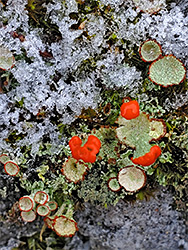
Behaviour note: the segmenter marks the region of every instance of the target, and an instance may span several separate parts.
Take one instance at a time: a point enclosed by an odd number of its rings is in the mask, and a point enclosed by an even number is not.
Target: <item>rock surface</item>
[[[166,188],[160,188],[156,192],[153,199],[152,197],[149,201],[138,201],[133,204],[122,201],[118,203],[115,207],[109,206],[108,208],[94,207],[86,202],[85,209],[76,213],[75,218],[78,223],[79,231],[71,240],[67,240],[67,244],[61,249],[72,250],[123,250],[135,250],[139,249],[147,250],[151,249],[155,250],[176,250],[180,249],[184,250],[188,250],[188,236],[186,233],[186,220],[182,214],[172,209],[172,204],[173,200],[172,196]],[[18,224],[13,223],[5,224],[1,223],[0,236],[1,234],[0,250],[10,250],[19,243],[20,236],[31,235],[42,227],[40,221],[36,221],[36,223],[30,223],[21,226]]]
[[[108,250],[114,249],[119,250],[153,249],[164,250],[188,249],[188,239],[186,233],[186,228],[185,221],[182,217],[182,214],[172,209],[172,196],[165,188],[161,188],[150,201],[138,201],[134,204],[126,203],[122,201],[118,203],[116,207],[110,207],[106,209],[102,209],[98,207],[94,209],[88,204],[85,205],[85,211],[81,214],[77,215],[78,224],[80,229],[80,234],[84,235],[88,240],[85,244],[77,235],[74,239],[73,237],[72,246],[66,249],[75,249],[79,250],[83,249]]]

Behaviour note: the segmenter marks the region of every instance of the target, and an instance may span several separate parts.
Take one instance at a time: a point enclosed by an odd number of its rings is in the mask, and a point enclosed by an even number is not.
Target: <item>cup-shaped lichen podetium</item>
[[[68,181],[76,183],[84,179],[84,174],[85,176],[88,165],[82,161],[78,161],[75,159],[71,157],[69,157],[67,161],[63,164],[61,171],[64,176],[65,176]]]
[[[36,209],[37,214],[41,216],[47,216],[50,212],[50,210],[48,206],[44,205],[38,205]]]
[[[54,201],[50,201],[48,202],[44,205],[48,206],[50,211],[55,211],[56,210],[58,206],[57,202]]]
[[[111,191],[116,192],[118,192],[121,188],[121,186],[120,186],[118,181],[116,177],[111,177],[108,181],[108,187]]]
[[[24,196],[20,198],[19,201],[19,208],[21,211],[28,212],[32,210],[34,206],[34,202],[32,198],[29,196]]]
[[[77,230],[78,232],[77,223],[72,219],[70,219],[65,216],[61,215],[62,216],[58,216],[52,221],[54,221],[53,226],[54,230],[57,234],[58,235],[64,237],[72,237],[76,232]]]
[[[7,70],[13,67],[14,65],[15,60],[13,55],[8,49],[1,46],[0,47],[0,69],[5,70]]]
[[[120,115],[118,118],[117,122],[119,126],[116,130],[117,136],[120,141],[124,144],[134,149],[134,151],[133,158],[137,158],[144,155],[149,152],[152,146],[150,143],[152,141],[156,141],[160,139],[165,135],[166,131],[166,127],[165,122],[161,119],[150,119],[148,115],[142,112],[141,112],[139,116],[134,119],[130,120],[126,120],[125,118]]]
[[[40,204],[43,205],[48,201],[49,197],[47,193],[43,191],[37,191],[34,196],[34,200],[35,202]]]
[[[36,218],[36,212],[32,210],[31,210],[27,212],[22,211],[21,214],[21,218],[22,216],[23,221],[27,222],[31,222],[35,220]]]
[[[177,85],[181,83],[185,78],[186,75],[186,71],[184,66],[182,62],[174,56],[172,55],[167,55],[163,57],[162,57],[155,61],[150,65],[149,72],[149,79],[156,84],[161,86],[166,87],[173,85]]]
[[[19,168],[17,164],[11,161],[9,161],[4,164],[4,169],[7,174],[11,176],[16,176],[18,174],[19,170]]]
[[[135,192],[142,188],[145,185],[146,181],[146,175],[144,171],[138,167],[132,166],[128,166],[121,169],[118,174],[118,180],[120,185],[128,192]]]
[[[0,156],[0,163],[5,164],[9,161],[10,161],[10,159],[8,155],[4,154],[3,154],[1,155]]]
[[[151,62],[157,59],[162,55],[162,51],[161,47],[159,43],[156,42],[158,41],[152,40],[148,40],[144,42],[141,45],[139,49],[139,53],[141,57],[141,59],[145,62]]]

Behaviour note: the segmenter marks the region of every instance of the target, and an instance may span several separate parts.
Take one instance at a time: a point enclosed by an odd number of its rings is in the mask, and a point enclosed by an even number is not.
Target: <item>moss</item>
[[[82,1],[80,0],[76,0],[78,4],[79,12],[84,14],[88,14],[94,12],[96,12],[99,8],[99,1],[91,0],[93,1],[89,0]]]
[[[44,6],[47,4],[54,1],[48,0],[28,0],[28,4],[26,6],[26,10],[28,11],[29,19],[29,24],[34,27],[39,27],[44,29],[43,32],[45,34],[43,37],[44,40],[50,44],[53,42],[57,42],[57,41],[62,39],[62,37],[57,25],[53,24],[49,18],[46,19],[47,16],[46,13],[47,8]]]
[[[19,133],[16,129],[15,131],[11,132],[8,137],[8,138],[5,139],[6,142],[11,143],[15,143],[13,142],[21,140],[26,136],[22,133]]]

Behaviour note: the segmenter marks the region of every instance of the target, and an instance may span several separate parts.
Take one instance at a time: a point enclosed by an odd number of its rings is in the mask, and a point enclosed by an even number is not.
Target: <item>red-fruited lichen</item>
[[[128,120],[134,119],[139,116],[139,105],[137,101],[135,100],[134,100],[127,102],[123,103],[120,109],[121,113],[121,116]]]
[[[140,112],[140,115],[136,118],[132,120],[127,120],[123,117],[120,115],[117,121],[117,122],[120,126],[120,127],[116,129],[117,136],[120,141],[124,144],[128,146],[129,146],[135,150],[133,158],[138,158],[144,155],[150,151],[151,147],[151,146],[150,142],[158,140],[164,136],[166,132],[166,127],[165,122],[161,119],[150,119],[148,115],[143,112]]]
[[[150,135],[152,136],[152,140],[151,138],[150,142],[153,141],[157,141],[159,140],[166,135],[166,124],[164,120],[163,119],[151,118],[150,120],[151,128]],[[155,136],[158,134],[159,134],[160,131],[160,136]]]
[[[22,216],[23,221],[27,222],[31,222],[35,220],[36,219],[36,215],[35,211],[31,210],[27,212],[22,211],[21,214],[21,218]]]
[[[82,141],[78,136],[74,136],[70,139],[69,144],[69,146],[71,150],[72,151],[75,147],[80,146],[81,146],[82,142]]]
[[[135,164],[137,164],[143,166],[148,166],[152,165],[161,154],[161,150],[159,146],[157,145],[155,145],[151,147],[150,152],[149,152],[142,156],[134,159],[133,158],[132,156],[131,161]]]
[[[92,135],[91,134],[88,138],[88,139],[84,146],[81,147],[82,142],[80,138],[76,136],[73,137],[69,142],[70,150],[71,148],[72,157],[77,160],[82,160],[87,163],[94,163],[96,160],[96,155],[99,151],[101,146],[101,142],[100,141],[96,136]]]
[[[136,167],[132,165],[131,166],[127,166],[121,169],[118,174],[118,181],[121,186],[128,192],[136,192],[141,189],[141,188],[145,186],[146,182],[146,176],[145,171],[139,168],[140,167]]]
[[[172,54],[170,55],[165,55],[163,58],[162,56],[158,59],[156,60],[150,65],[148,75],[149,73],[149,79],[154,83],[163,87],[166,87],[174,85],[179,85],[185,79],[186,75],[186,71],[185,67],[182,62],[173,55]]]
[[[55,211],[56,210],[58,206],[57,202],[54,201],[50,201],[48,202],[44,205],[48,206],[50,211]]]
[[[78,154],[80,154],[80,150],[82,142],[82,141],[78,136],[74,136],[70,139],[69,143],[69,147],[70,147],[73,158],[77,159],[78,160],[80,159],[80,155]]]
[[[79,182],[84,180],[84,177],[86,173],[86,171],[88,167],[84,162],[80,161],[77,160],[71,157],[69,157],[67,161],[63,164],[61,171],[61,172],[66,178],[69,182],[74,182],[75,184]]]
[[[108,181],[108,183],[107,184],[109,189],[114,192],[118,192],[121,188],[121,186],[120,186],[116,177],[111,177]]]
[[[93,151],[96,155],[98,153],[101,146],[101,143],[99,139],[95,136],[94,135],[90,135],[88,138],[88,139],[84,146],[87,148],[88,148],[89,151]]]
[[[50,211],[49,207],[45,205],[41,205],[41,204],[37,206],[36,209],[37,214],[41,216],[45,216],[49,215]]]

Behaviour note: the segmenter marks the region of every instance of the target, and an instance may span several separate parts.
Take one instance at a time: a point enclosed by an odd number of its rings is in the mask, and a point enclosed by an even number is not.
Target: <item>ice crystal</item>
[[[95,84],[99,82],[108,88],[119,89],[123,95],[129,94],[135,97],[142,83],[141,72],[134,66],[128,64],[127,59],[132,53],[132,49],[148,38],[156,39],[161,45],[165,54],[172,53],[186,65],[188,65],[188,59],[187,42],[188,38],[187,25],[188,18],[181,6],[172,5],[171,10],[161,10],[155,16],[144,13],[139,14],[139,10],[134,8],[132,1],[115,0],[99,1],[99,11],[86,13],[80,12],[78,2],[74,0],[53,0],[45,6],[47,10],[45,18],[55,25],[62,37],[53,41],[45,42],[44,28],[38,28],[30,25],[28,12],[26,7],[28,0],[7,0],[5,8],[1,3],[0,32],[0,45],[10,50],[16,58],[15,66],[9,70],[14,79],[0,96],[0,151],[14,154],[16,156],[21,155],[21,147],[30,146],[32,156],[36,154],[44,138],[55,146],[65,142],[63,135],[60,140],[58,126],[51,121],[58,115],[58,123],[71,124],[81,112],[83,108],[96,108],[100,101],[101,86]],[[13,37],[12,33],[20,31],[24,36],[24,41]],[[52,57],[46,58],[40,54],[48,50]],[[174,96],[178,102],[184,103],[183,99],[179,96]],[[84,24],[81,28],[77,28],[80,21]],[[12,137],[16,138],[13,144],[9,142]],[[166,102],[167,106],[171,105],[167,97]],[[40,113],[45,115],[40,121]],[[108,13],[106,6],[111,6]],[[77,18],[72,17],[76,12]]]
[[[127,21],[127,13],[130,9],[121,9],[121,11],[117,12],[117,16],[116,16],[119,27],[118,33],[118,37],[132,42],[128,47],[131,47],[135,44],[139,46],[141,42],[149,38],[156,39],[162,46],[163,52],[166,54],[174,54],[178,58],[182,60],[188,66],[188,54],[187,45],[188,33],[187,26],[188,16],[185,16],[181,11],[180,7],[176,6],[169,11],[165,10],[161,10],[158,15],[150,15],[142,12],[140,19],[135,23],[131,23]],[[134,12],[133,10],[130,11]]]
[[[100,76],[103,82],[107,87],[112,88],[117,88],[121,87],[124,91],[123,91],[125,96],[126,95],[131,92],[133,96],[135,92],[138,90],[139,86],[141,83],[141,72],[137,71],[135,67],[131,67],[126,64],[123,62],[124,56],[124,55],[120,53],[121,54],[116,55],[114,51],[107,53],[107,54],[106,58],[97,62],[97,65],[100,70]]]

